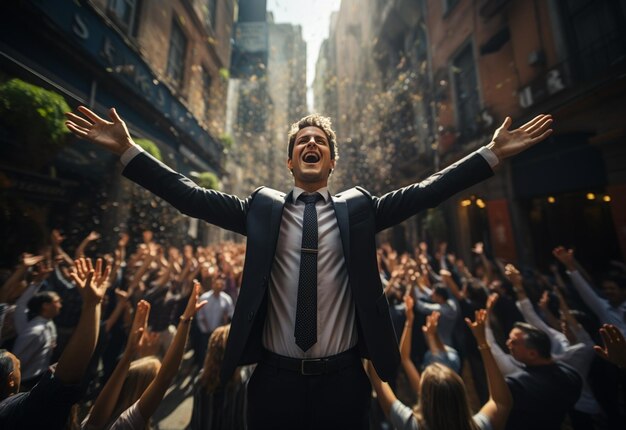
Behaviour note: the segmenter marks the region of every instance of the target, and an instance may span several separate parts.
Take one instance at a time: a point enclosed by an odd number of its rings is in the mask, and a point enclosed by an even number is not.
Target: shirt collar
[[[297,202],[300,195],[306,192],[305,190],[299,187],[295,186],[294,187],[292,193],[292,203],[296,203]],[[323,187],[315,191],[321,195],[325,203],[328,203],[330,200],[330,194],[328,190],[328,187]]]

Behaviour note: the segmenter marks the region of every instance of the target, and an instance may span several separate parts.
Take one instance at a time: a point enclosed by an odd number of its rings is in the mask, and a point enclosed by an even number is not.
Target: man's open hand
[[[67,121],[65,123],[66,127],[78,137],[95,143],[107,150],[116,154],[121,155],[134,144],[131,138],[125,123],[118,115],[115,109],[111,108],[109,112],[110,121],[105,120],[89,109],[83,106],[79,106],[78,109],[84,116],[80,116],[70,112],[66,112]]]
[[[552,116],[543,114],[537,116],[517,129],[513,130],[509,130],[513,120],[508,116],[502,125],[495,131],[490,148],[500,160],[506,159],[519,153],[531,147],[547,138],[553,131],[550,127],[553,121]]]

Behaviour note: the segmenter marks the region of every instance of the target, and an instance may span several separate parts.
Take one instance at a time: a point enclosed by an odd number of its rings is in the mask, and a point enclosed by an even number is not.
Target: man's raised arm
[[[250,199],[242,200],[237,197],[200,187],[190,180],[147,154],[132,139],[125,123],[113,108],[109,110],[109,122],[84,106],[80,106],[78,110],[83,116],[67,112],[66,127],[78,137],[89,141],[114,154],[118,155],[125,168],[123,172],[124,176],[165,200],[185,215],[201,219],[217,226],[246,235],[246,216]]]
[[[391,192],[379,198],[373,198],[376,209],[376,230],[380,231],[394,225],[427,208],[435,207],[453,195],[493,175],[493,168],[503,160],[511,157],[529,148],[546,139],[552,132],[551,126],[553,121],[551,115],[539,115],[516,129],[510,130],[512,119],[508,116],[503,123],[495,132],[492,140],[487,146],[483,147],[459,161],[432,175],[423,181]]]

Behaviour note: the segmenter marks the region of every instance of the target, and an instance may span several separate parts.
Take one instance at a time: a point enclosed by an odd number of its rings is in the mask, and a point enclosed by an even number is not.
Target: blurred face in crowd
[[[51,302],[43,304],[41,310],[41,316],[48,319],[52,319],[57,316],[58,316],[61,310],[62,306],[61,298],[58,295],[54,294]]]
[[[618,284],[614,281],[609,281],[607,280],[602,283],[602,289],[607,299],[612,306],[618,306],[626,300],[626,288],[620,288]]]
[[[527,363],[533,360],[538,356],[537,352],[533,349],[527,348],[525,340],[525,335],[523,331],[517,328],[513,328],[510,333],[506,344],[513,358],[523,363]]]
[[[301,129],[296,135],[292,155],[287,162],[287,167],[291,170],[295,180],[295,185],[308,191],[312,191],[327,186],[328,177],[335,166],[335,161],[332,157],[329,141],[324,131],[316,126],[309,126]]]
[[[225,279],[221,277],[215,278],[212,284],[212,288],[215,293],[219,293],[223,291],[225,287]]]
[[[152,242],[153,238],[153,232],[149,230],[145,230],[142,234],[143,240],[144,243],[148,243]]]
[[[432,291],[431,296],[432,297],[430,297],[433,302],[440,304],[442,304],[446,302],[446,299],[434,291]]]

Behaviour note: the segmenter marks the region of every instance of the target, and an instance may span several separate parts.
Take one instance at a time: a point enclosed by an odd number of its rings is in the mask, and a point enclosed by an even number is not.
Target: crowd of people
[[[15,268],[4,271],[0,293],[0,428],[139,429],[152,427],[151,418],[178,374],[185,351],[194,352],[187,373],[194,377],[191,429],[246,429],[246,386],[252,366],[241,367],[230,381],[220,381],[220,370],[243,269],[245,244],[223,243],[202,247],[185,246],[181,249],[156,242],[151,231],[145,231],[137,246],[129,253],[129,236],[121,233],[115,249],[108,253],[93,252],[100,235],[92,231],[70,256],[63,247],[64,238],[58,230],[52,230],[49,245],[33,254],[24,253]],[[388,243],[378,248],[378,267],[398,338],[401,364],[397,377],[384,383],[368,360],[363,362],[373,388],[372,401],[381,405],[371,410],[371,428],[490,429],[611,429],[624,428],[626,392],[626,266],[616,263],[601,278],[590,277],[571,250],[556,247],[550,273],[519,269],[497,258],[489,258],[482,244],[475,244],[472,261],[463,262],[441,242],[432,253],[424,242],[412,252],[397,253]]]

